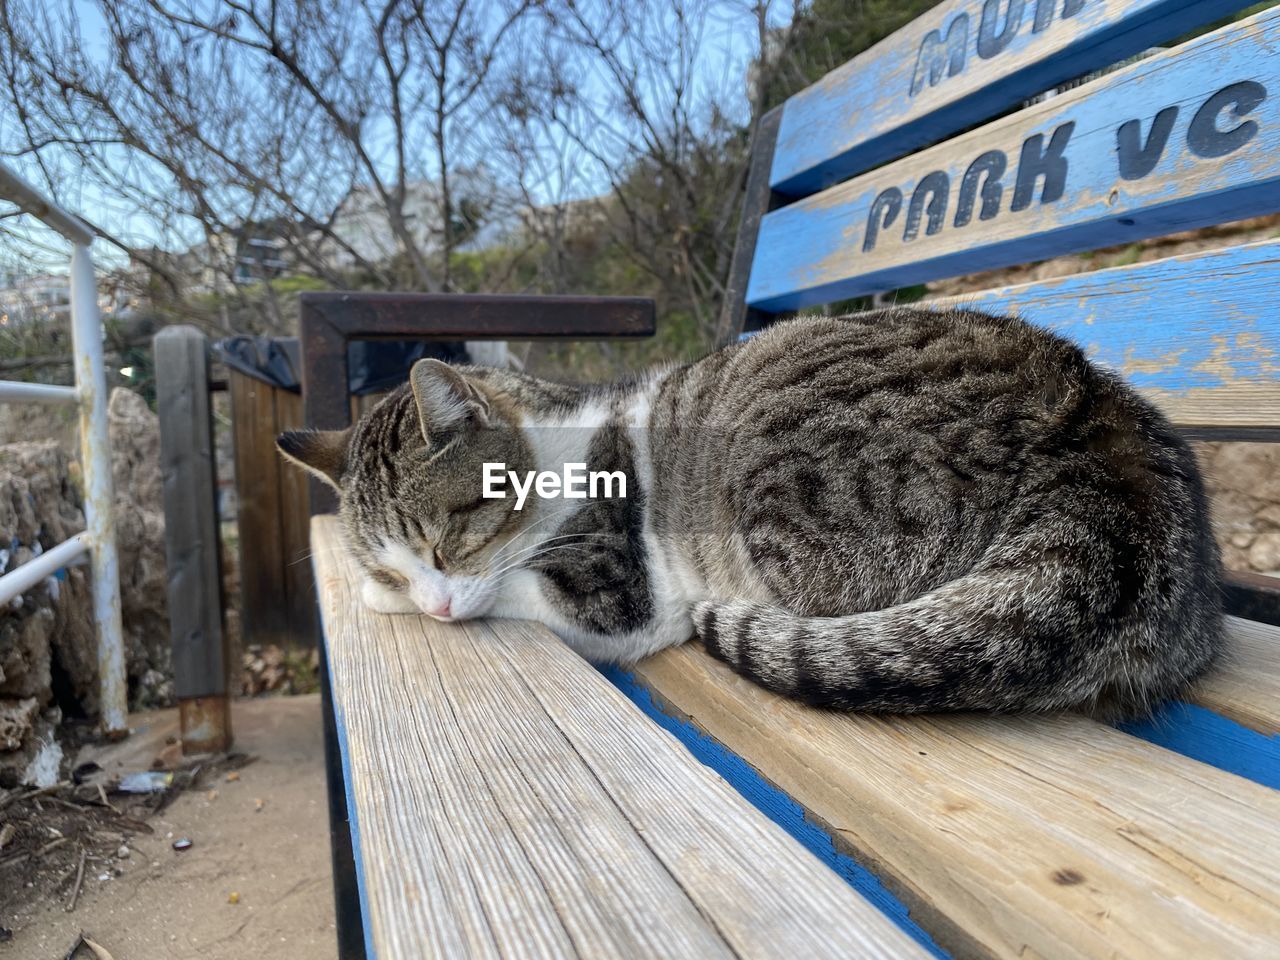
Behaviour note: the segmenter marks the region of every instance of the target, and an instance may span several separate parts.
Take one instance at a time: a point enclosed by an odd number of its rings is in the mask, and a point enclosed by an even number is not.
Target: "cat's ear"
[[[467,425],[487,426],[491,409],[483,393],[462,373],[439,360],[427,358],[418,361],[412,368],[410,381],[417,406],[423,434],[429,443],[434,435],[452,431]]]
[[[289,460],[298,464],[339,490],[341,477],[346,467],[351,433],[351,427],[341,431],[320,431],[314,430],[288,431],[279,435],[276,440],[277,449]]]

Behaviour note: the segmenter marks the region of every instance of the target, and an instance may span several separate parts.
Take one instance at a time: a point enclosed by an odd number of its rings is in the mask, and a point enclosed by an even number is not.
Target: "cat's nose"
[[[451,599],[445,599],[442,603],[438,603],[426,611],[428,615],[441,618],[446,618],[451,616]]]

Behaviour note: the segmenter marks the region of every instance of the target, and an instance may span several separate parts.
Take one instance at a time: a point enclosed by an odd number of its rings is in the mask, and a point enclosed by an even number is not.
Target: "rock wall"
[[[92,717],[97,713],[97,643],[87,565],[82,562],[59,572],[0,611],[0,787],[24,780],[43,747],[53,745],[52,731],[64,713]],[[114,390],[109,408],[122,609],[131,706],[165,705],[173,698],[167,614],[158,421],[142,399],[126,390]],[[25,441],[0,445],[0,572],[6,572],[84,528],[80,467],[63,445],[66,439]]]
[[[1205,443],[1196,445],[1212,501],[1214,528],[1223,552],[1224,565],[1229,569],[1280,575],[1280,443]]]
[[[159,428],[158,418],[140,396],[120,387],[111,393],[109,407],[116,528],[119,557],[121,600],[131,691],[131,705],[147,707],[168,705],[173,696],[170,637],[167,610],[167,586]]]
[[[0,614],[0,725],[3,729],[0,746],[0,787],[35,779],[30,772],[43,747],[52,742],[52,729],[62,718],[54,697],[54,676],[57,669],[63,698],[91,715],[96,709],[96,643],[90,615],[91,595],[85,568],[72,566],[15,599]],[[55,439],[0,445],[0,544],[0,570],[11,570],[84,528],[77,471]]]

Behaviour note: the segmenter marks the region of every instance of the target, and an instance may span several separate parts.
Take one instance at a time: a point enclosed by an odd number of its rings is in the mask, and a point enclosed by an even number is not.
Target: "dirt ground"
[[[0,875],[0,926],[12,929],[12,940],[0,944],[0,958],[20,960],[63,960],[82,931],[118,960],[151,960],[155,958],[218,960],[259,956],[282,960],[325,960],[336,958],[319,699],[312,695],[236,701],[233,714],[234,750],[258,758],[233,774],[219,773],[146,821],[154,832],[127,837],[128,855],[110,867],[91,862],[74,912],[66,911],[67,893],[30,902],[3,886],[17,878]],[[165,710],[131,716],[132,737],[92,757],[108,771],[146,770],[177,731],[176,710]],[[188,851],[174,851],[174,840],[191,839]],[[83,947],[76,957],[92,956]]]

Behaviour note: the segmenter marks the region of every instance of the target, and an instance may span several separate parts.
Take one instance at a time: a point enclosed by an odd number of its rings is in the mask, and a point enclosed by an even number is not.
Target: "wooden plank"
[[[176,696],[181,702],[184,751],[191,753],[227,750],[231,735],[228,705],[230,653],[223,629],[219,527],[216,508],[216,472],[208,382],[208,348],[206,335],[193,326],[177,325],[165,328],[153,338],[164,500],[167,595]]]
[[[283,529],[281,493],[281,458],[275,447],[275,388],[231,369],[229,376],[232,411],[238,514],[242,637],[244,644],[287,644],[289,634],[283,554]]]
[[[1239,617],[1280,627],[1280,577],[1241,571],[1228,571],[1224,579],[1224,610]]]
[[[360,604],[353,565],[339,545],[334,518],[315,518],[312,537],[371,953],[383,957],[771,957],[924,956],[919,946],[645,717],[598,673],[540,626],[510,621],[442,625],[423,617],[373,615]]]
[[[216,512],[216,487],[208,381],[207,337],[194,326],[177,325],[164,328],[155,338],[157,408],[160,422],[161,462],[164,490],[166,565],[168,580],[168,603],[175,673],[175,694],[181,698],[227,693],[227,665],[222,626],[221,584],[218,558],[219,534]]]
[[[1015,312],[1080,344],[1093,359],[1119,373],[1161,407],[1174,423],[1204,431],[1219,428],[1280,428],[1280,311],[1275,310],[1280,291],[1280,241],[1265,242],[928,301],[925,306],[961,306],[994,312]]]
[[[1004,0],[953,0],[945,1],[786,102],[771,177],[775,190],[793,196],[816,192],[840,180],[899,157],[1015,107],[1030,96],[1172,40],[1194,28],[1250,6],[1247,2],[1187,2],[1183,0]],[[989,22],[987,36],[980,42],[985,17]]]
[[[776,198],[769,185],[769,170],[773,159],[781,113],[778,107],[762,116],[753,133],[750,162],[747,179],[741,200],[742,209],[717,329],[717,343],[721,345],[733,342],[746,329],[758,329],[767,318],[747,308],[745,299],[762,216],[777,206]]]
[[[1194,689],[1191,700],[1244,726],[1269,736],[1280,735],[1280,628],[1230,616],[1228,620],[1231,642],[1231,651],[1224,663]]]
[[[957,954],[1003,957],[1275,957],[1280,947],[1280,794],[1082,718],[949,716],[903,718],[845,715],[808,708],[767,693],[689,644],[646,659],[634,673],[659,701],[740,756],[804,807],[809,818],[823,825],[838,845],[879,874],[941,946]]]
[[[747,300],[751,306],[774,312],[905,286],[953,274],[989,269],[1280,210],[1280,97],[1274,94],[1280,11],[1273,9],[769,214],[763,220]]]
[[[351,292],[313,292],[300,295],[299,331],[306,426],[317,429],[341,429],[350,423],[347,352],[349,339],[406,338],[454,340],[498,339],[507,340],[653,336],[656,304],[648,298],[617,297]],[[309,488],[312,514],[336,511],[336,492],[317,478],[311,478]]]
[[[308,648],[317,647],[319,639],[319,623],[314,576],[310,562],[308,476],[303,470],[280,469],[281,545],[288,637],[292,644]],[[280,389],[275,396],[275,433],[304,427],[302,395]]]

